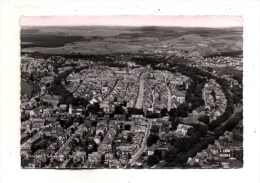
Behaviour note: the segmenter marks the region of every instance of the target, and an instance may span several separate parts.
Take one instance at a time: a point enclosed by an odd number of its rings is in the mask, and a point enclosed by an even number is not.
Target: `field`
[[[217,29],[201,28],[162,27],[79,27],[51,27],[35,28],[31,30],[27,27],[23,27],[21,33],[21,43],[23,52],[32,51],[38,51],[44,53],[69,54],[73,53],[90,54],[128,53],[153,52],[158,51],[162,53],[167,53],[170,51],[179,51],[191,56],[196,55],[201,57],[205,57],[224,52],[234,52],[241,51],[243,43],[242,34],[242,28]]]
[[[229,74],[233,76],[238,76],[242,77],[243,76],[243,72],[239,70],[237,70],[233,67],[227,67],[223,68],[215,68],[213,69],[222,74]]]

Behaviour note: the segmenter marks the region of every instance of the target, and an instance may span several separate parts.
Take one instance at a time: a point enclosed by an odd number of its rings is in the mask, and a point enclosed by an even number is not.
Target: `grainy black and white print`
[[[20,131],[21,135],[20,144],[21,168],[91,169],[102,168],[167,169],[171,168],[186,169],[226,169],[243,167],[243,70],[243,28],[239,17],[138,17],[132,18],[119,16],[114,18],[94,17],[62,17],[23,17],[21,23],[21,66],[21,85],[20,106],[21,114]]]

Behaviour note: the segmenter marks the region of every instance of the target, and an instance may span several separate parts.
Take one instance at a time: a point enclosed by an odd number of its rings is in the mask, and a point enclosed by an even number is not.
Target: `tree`
[[[88,106],[88,112],[89,110],[92,114],[96,114],[101,111],[100,104],[96,102],[96,103],[93,104]]]
[[[127,136],[127,141],[130,142],[132,142],[132,136],[130,135]]]
[[[198,121],[202,122],[206,124],[208,124],[210,121],[210,117],[207,115],[202,115],[204,116],[200,116],[198,119]]]
[[[192,139],[189,137],[184,137],[182,138],[177,138],[175,143],[175,147],[181,149],[179,150],[184,152],[186,151],[191,147],[192,143]]]
[[[168,111],[167,108],[162,108],[160,112],[161,116],[162,117],[167,116]]]
[[[178,120],[171,121],[171,130],[176,130],[178,125],[179,125],[180,121],[177,119]]]
[[[70,129],[70,130],[73,135],[75,133],[75,129],[73,128]]]
[[[59,122],[61,127],[64,128],[65,124],[65,121],[64,120],[60,120]]]
[[[149,166],[153,166],[159,163],[160,160],[159,159],[156,155],[152,155],[148,157],[147,163]]]
[[[130,131],[131,127],[131,125],[129,124],[127,124],[123,127],[125,127],[125,130]]]
[[[165,153],[165,161],[167,162],[171,162],[176,156],[176,150],[174,149],[170,150],[167,150]]]
[[[117,105],[114,110],[114,114],[124,114],[125,111],[124,110],[122,106],[121,105]]]
[[[125,101],[122,102],[124,103],[120,104],[125,107],[127,106],[127,102]]]
[[[218,119],[214,120],[208,124],[208,128],[209,130],[213,130],[218,127],[221,123],[221,121],[220,116]]]
[[[192,125],[195,130],[201,135],[199,136],[205,137],[208,131],[208,129],[206,125],[198,124],[194,124]]]
[[[149,113],[145,116],[148,118],[159,118],[160,117],[159,113]]]
[[[131,116],[132,114],[143,115],[144,115],[143,109],[139,109],[134,107],[132,109],[131,107],[127,109],[129,115]]]
[[[131,159],[132,156],[129,152],[127,156],[129,160],[130,159]]]
[[[176,116],[176,108],[171,108],[169,112],[169,116],[175,118]]]
[[[214,70],[212,68],[208,67],[207,68],[208,72],[212,72]]]
[[[184,104],[179,105],[176,110],[177,115],[178,117],[182,117],[183,118],[188,116],[188,111],[187,113],[188,109],[188,105],[186,103],[182,103]]]
[[[157,135],[153,134],[152,134],[148,137],[147,142],[147,146],[153,146],[151,145],[156,144],[159,139],[159,137]]]
[[[29,79],[33,82],[35,80],[33,74],[30,74],[30,78]]]

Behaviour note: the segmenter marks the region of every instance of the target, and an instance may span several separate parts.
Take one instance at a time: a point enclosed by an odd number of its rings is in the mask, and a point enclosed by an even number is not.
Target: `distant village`
[[[133,61],[122,61],[111,64],[103,62],[80,58],[66,58],[62,56],[50,56],[46,58],[39,58],[24,54],[21,61],[21,149],[21,166],[26,168],[159,168],[176,166],[177,167],[204,168],[238,168],[243,166],[243,127],[241,114],[242,109],[241,100],[236,92],[242,90],[242,83],[228,75],[211,72],[212,78],[199,76],[187,75],[169,64],[144,65]],[[216,57],[200,63],[204,66],[241,66],[229,58]],[[197,72],[210,73],[202,67],[191,65],[189,66]],[[234,103],[230,103],[228,94],[234,98]],[[225,82],[220,84],[219,80]]]

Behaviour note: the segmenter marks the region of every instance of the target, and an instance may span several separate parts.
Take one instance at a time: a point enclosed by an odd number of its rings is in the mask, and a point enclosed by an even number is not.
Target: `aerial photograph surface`
[[[94,17],[95,21],[90,17],[23,17],[21,21],[21,55],[20,72],[21,76],[20,105],[21,114],[20,129],[20,152],[22,168],[89,169],[105,168],[110,169],[124,168],[145,169],[227,169],[243,167],[243,26],[240,17],[195,17],[154,17],[154,22],[148,17],[135,17],[131,19],[124,17],[109,17]]]

